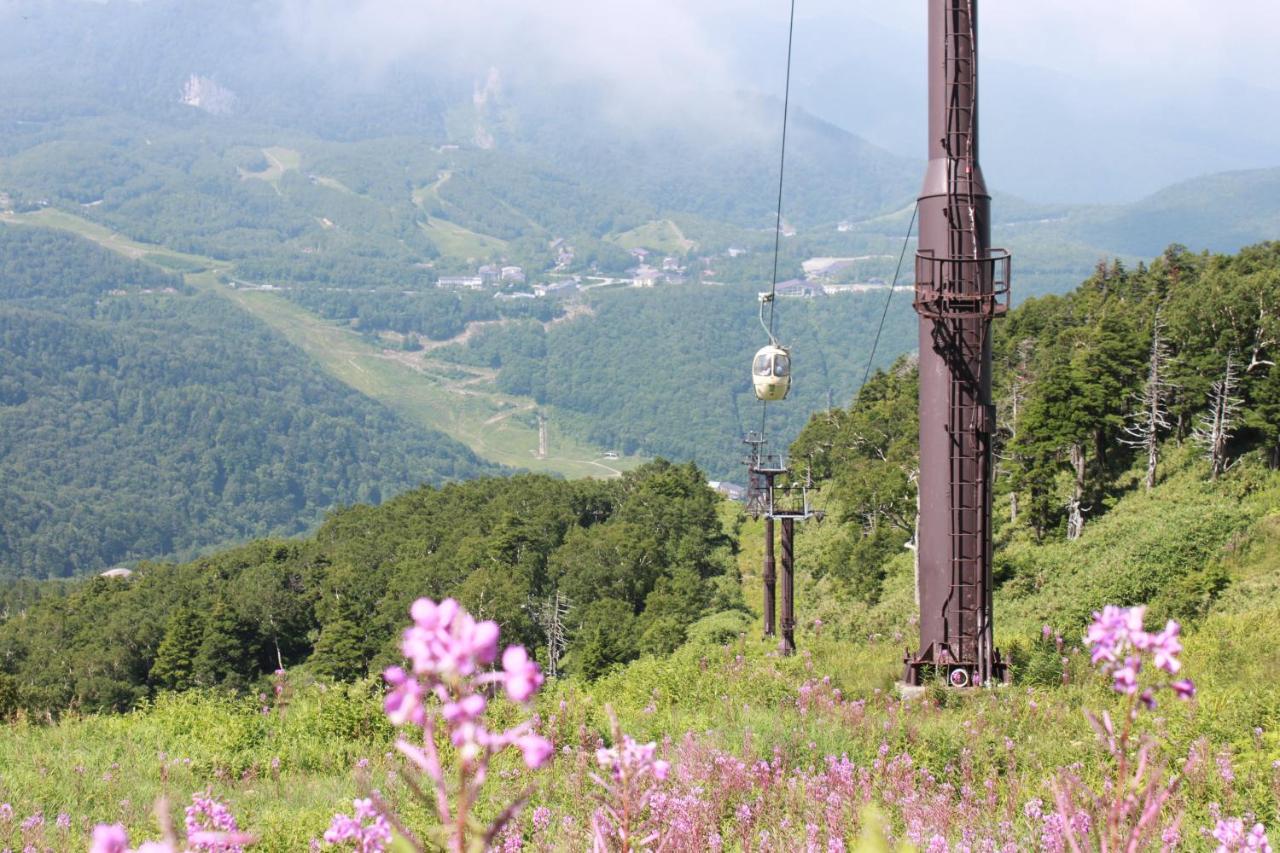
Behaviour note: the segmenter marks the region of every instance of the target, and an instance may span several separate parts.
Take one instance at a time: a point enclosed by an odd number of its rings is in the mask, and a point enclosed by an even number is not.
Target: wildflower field
[[[1133,642],[1134,611],[1084,637],[1043,636],[1038,653],[1064,658],[1057,685],[1020,685],[959,693],[939,687],[905,703],[891,689],[898,651],[888,644],[853,644],[802,632],[802,654],[784,659],[758,637],[687,646],[667,659],[643,659],[590,685],[553,681],[533,695],[539,677],[513,653],[497,671],[506,688],[466,710],[432,702],[415,705],[410,680],[432,692],[434,659],[413,660],[384,708],[383,689],[373,682],[341,687],[292,685],[286,675],[266,699],[197,692],[169,695],[129,715],[90,717],[51,726],[19,722],[0,735],[0,835],[10,849],[85,849],[96,824],[116,825],[134,841],[160,838],[154,805],[163,796],[173,825],[225,829],[251,834],[255,850],[382,849],[394,822],[424,845],[457,846],[451,838],[430,836],[441,828],[432,777],[454,806],[463,787],[475,806],[463,834],[474,845],[501,819],[491,843],[504,849],[832,850],[873,839],[930,850],[1100,849],[1112,809],[1115,836],[1141,831],[1139,848],[1267,849],[1253,826],[1274,823],[1280,776],[1280,696],[1273,679],[1238,681],[1232,672],[1273,668],[1280,612],[1212,617],[1187,636],[1181,655],[1168,640]],[[1110,747],[1085,717],[1086,708],[1102,726],[1130,727],[1129,743]],[[1170,661],[1197,687],[1185,703],[1168,689]],[[438,745],[438,773],[420,751],[424,744]]]

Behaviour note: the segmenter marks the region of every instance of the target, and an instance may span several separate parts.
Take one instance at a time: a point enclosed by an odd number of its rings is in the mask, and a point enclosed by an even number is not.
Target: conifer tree
[[[364,631],[350,618],[342,616],[323,625],[310,660],[316,674],[335,680],[352,680],[366,675],[367,661],[365,651],[366,639]]]
[[[179,606],[169,618],[150,671],[150,681],[162,687],[173,690],[186,690],[196,686],[195,673],[195,662],[203,641],[204,627],[197,613],[189,608]]]
[[[230,607],[219,600],[213,607],[205,623],[201,643],[194,660],[194,681],[199,686],[227,685],[234,687],[243,687],[247,680],[247,675],[253,664],[242,622]]]

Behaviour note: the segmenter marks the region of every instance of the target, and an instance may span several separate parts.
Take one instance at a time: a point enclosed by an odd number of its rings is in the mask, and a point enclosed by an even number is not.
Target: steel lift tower
[[[990,248],[990,200],[978,161],[977,0],[928,0],[929,161],[919,204],[919,247],[916,255],[914,306],[919,315],[920,431],[920,518],[918,547],[919,651],[906,655],[904,678],[908,685],[920,685],[929,672],[938,672],[952,686],[984,685],[1007,678],[1006,667],[994,645],[992,619],[992,439],[996,421],[991,395],[991,322],[1008,309],[1010,257],[1004,250]]]
[[[764,518],[763,602],[764,606],[764,635],[771,638],[781,632],[780,650],[785,655],[795,654],[794,543],[795,521],[824,520],[825,511],[813,507],[811,499],[812,482],[808,472],[802,482],[779,485],[778,478],[786,478],[791,472],[782,456],[764,451],[767,440],[762,433],[749,432],[744,440],[750,449],[747,459],[749,481],[746,511],[754,518]],[[775,560],[774,521],[778,521],[781,529],[781,617],[777,618],[777,600],[778,566]]]

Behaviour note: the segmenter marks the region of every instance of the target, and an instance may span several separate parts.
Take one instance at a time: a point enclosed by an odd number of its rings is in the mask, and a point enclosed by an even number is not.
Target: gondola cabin
[[[791,383],[791,360],[787,349],[772,343],[763,347],[757,352],[753,361],[752,377],[755,395],[760,401],[773,402],[784,400],[789,392]]]

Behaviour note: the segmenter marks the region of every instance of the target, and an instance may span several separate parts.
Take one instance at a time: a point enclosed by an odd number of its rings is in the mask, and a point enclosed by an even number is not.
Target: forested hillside
[[[357,678],[388,662],[396,625],[414,596],[453,597],[569,673],[591,678],[642,654],[667,655],[693,635],[733,633],[745,624],[732,538],[698,467],[658,461],[611,481],[560,481],[529,475],[414,490],[377,507],[357,506],[334,513],[311,540],[268,540],[182,565],[144,564],[130,580],[94,579],[70,585],[27,582],[6,586],[0,661],[29,710],[125,707],[164,688],[249,684],[282,664],[322,678]],[[1267,243],[1233,256],[1192,255],[1174,247],[1148,268],[1103,267],[1071,295],[1027,302],[1000,324],[995,344],[1000,415],[996,571],[1004,636],[1018,640],[1046,618],[1072,630],[1105,602],[1149,602],[1162,614],[1189,620],[1206,613],[1236,581],[1269,584],[1261,567],[1255,580],[1240,577],[1250,538],[1267,538],[1266,518],[1277,511],[1276,320],[1280,297],[1280,245]],[[833,523],[804,528],[797,549],[802,570],[800,612],[844,636],[907,630],[912,601],[909,544],[914,532],[917,421],[915,365],[905,358],[872,378],[853,408],[816,414],[792,447],[792,464],[810,467],[835,511]],[[1205,426],[1227,376],[1232,382],[1217,444]],[[568,644],[548,649],[555,619]],[[1139,441],[1154,422],[1154,442]],[[683,354],[675,345],[650,351]]]
[[[625,452],[694,459],[718,479],[741,478],[742,435],[760,427],[761,409],[751,390],[749,369],[753,354],[767,339],[759,323],[755,290],[745,286],[608,293],[589,301],[594,316],[548,329],[531,324],[487,330],[465,346],[442,350],[440,355],[467,363],[501,368],[497,382],[506,391],[529,395],[552,406],[561,422],[593,443]],[[884,290],[815,300],[781,299],[776,310],[778,336],[792,348],[795,379],[789,400],[768,407],[769,431],[780,444],[796,434],[811,412],[848,400],[861,380],[887,296]],[[914,324],[908,296],[896,293],[879,352],[881,365],[912,345]]]
[[[1231,580],[1217,558],[1233,537],[1278,507],[1274,472],[1280,465],[1280,372],[1274,364],[1280,342],[1280,244],[1266,243],[1231,256],[1197,255],[1173,246],[1149,266],[1126,271],[1120,264],[1103,265],[1073,293],[1028,301],[995,325],[995,392],[998,416],[996,482],[997,593],[1029,620],[1054,618],[1075,625],[1104,602],[1151,602],[1182,619],[1204,611]],[[903,547],[914,539],[918,455],[916,364],[906,358],[869,381],[852,408],[815,415],[791,448],[792,458],[809,464],[840,508],[844,526],[829,544],[826,569],[852,597],[872,606],[881,598],[885,576],[903,573]],[[1080,564],[1099,559],[1111,566],[1082,573]],[[1097,524],[1104,544],[1088,537]]]
[[[389,291],[361,292],[344,289],[311,289],[287,290],[286,296],[321,317],[344,322],[363,332],[391,331],[406,336],[419,336],[436,341],[445,341],[462,334],[470,323],[507,319],[532,319],[545,322],[564,316],[564,307],[559,301],[526,299],[497,301],[490,294],[473,292],[453,293],[434,289],[406,292]]]
[[[392,413],[324,375],[302,355],[225,300],[184,285],[179,278],[59,232],[0,225],[0,536],[0,567],[8,574],[58,578],[103,568],[121,560],[191,554],[200,548],[256,536],[297,533],[317,522],[330,508],[359,501],[375,503],[409,487],[494,471],[460,445],[442,436],[411,428]]]
[[[718,499],[695,466],[655,462],[615,480],[566,482],[533,475],[477,480],[405,493],[377,507],[357,506],[334,513],[310,540],[266,540],[182,565],[145,564],[129,579],[94,578],[73,584],[17,582],[6,585],[0,624],[0,697],[17,695],[17,705],[33,713],[127,708],[161,690],[219,686],[245,688],[279,667],[299,668],[318,677],[344,680],[361,677],[394,660],[397,629],[410,602],[420,596],[455,597],[478,615],[498,621],[505,636],[530,646],[546,662],[549,620],[558,619],[568,643],[555,654],[564,669],[591,678],[642,653],[666,654],[683,643],[695,621],[706,614],[743,609],[728,538],[717,511]]]

